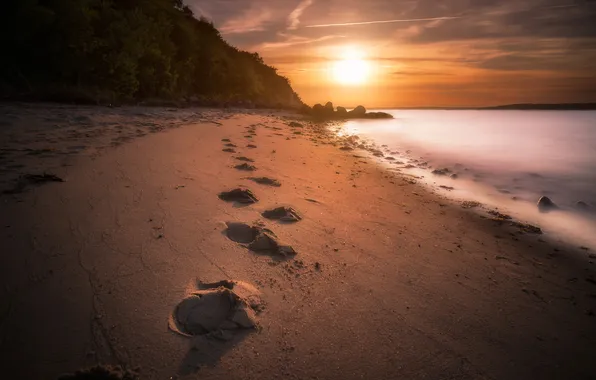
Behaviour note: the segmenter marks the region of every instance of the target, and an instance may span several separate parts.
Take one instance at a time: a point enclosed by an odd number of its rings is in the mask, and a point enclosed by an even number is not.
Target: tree
[[[146,99],[176,99],[194,97],[215,101],[251,101],[264,107],[279,104],[299,107],[302,103],[292,89],[287,79],[279,76],[274,68],[267,66],[258,54],[241,51],[227,44],[212,23],[204,18],[195,18],[191,9],[180,0],[8,0],[0,19],[6,58],[0,61],[0,90],[3,97],[52,100],[85,101],[136,101]]]

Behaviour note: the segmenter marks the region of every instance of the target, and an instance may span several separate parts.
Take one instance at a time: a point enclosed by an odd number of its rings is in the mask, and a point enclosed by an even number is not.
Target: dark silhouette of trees
[[[300,107],[302,103],[287,79],[278,75],[275,69],[265,64],[258,54],[241,51],[227,44],[212,23],[203,18],[195,18],[191,10],[180,0],[8,0],[2,3],[0,14],[0,27],[3,54],[0,60],[0,97],[11,99],[44,100],[102,103],[132,102],[142,100],[189,100],[201,104],[251,103],[257,106]]]

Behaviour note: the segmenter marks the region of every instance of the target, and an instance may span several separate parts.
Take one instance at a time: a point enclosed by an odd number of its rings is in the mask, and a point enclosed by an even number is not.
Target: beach
[[[374,163],[375,148],[335,134],[326,125],[314,124],[295,114],[267,110],[175,109],[132,107],[114,108],[8,104],[2,106],[1,132],[0,259],[0,345],[3,353],[2,372],[7,378],[48,379],[96,365],[118,365],[138,372],[141,379],[586,379],[595,378],[596,252],[553,240],[520,223],[476,213],[471,203],[454,202],[420,184],[416,178]],[[236,333],[228,339],[193,339],[174,332],[167,324],[180,303],[199,284],[225,280],[248,283],[258,290],[262,306],[255,312],[256,328]],[[289,256],[273,250],[255,251],[229,233],[230,223],[245,223],[294,251]],[[287,223],[264,218],[261,213],[280,206],[292,207],[301,220]],[[238,188],[249,188],[257,202],[246,204],[221,200],[221,193]],[[280,186],[255,182],[254,177],[278,181]],[[50,174],[57,178],[24,176]]]

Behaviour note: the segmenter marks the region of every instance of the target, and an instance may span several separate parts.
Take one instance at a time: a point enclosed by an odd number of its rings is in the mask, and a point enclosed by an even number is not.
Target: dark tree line
[[[212,23],[204,19],[194,17],[191,10],[180,0],[9,0],[0,5],[0,28],[3,55],[0,59],[0,94],[3,98],[93,102],[127,102],[151,99],[192,100],[205,103],[248,102],[260,106],[298,107],[302,103],[286,78],[278,75],[275,69],[265,64],[258,54],[241,51],[227,44]]]

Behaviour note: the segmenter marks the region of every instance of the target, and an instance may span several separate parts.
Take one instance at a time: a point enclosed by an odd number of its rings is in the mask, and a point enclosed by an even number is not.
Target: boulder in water
[[[368,112],[370,113],[366,113],[362,116],[361,117],[369,119],[393,119],[393,116],[387,113],[383,112]]]
[[[544,211],[552,210],[557,208],[556,204],[548,197],[546,196],[542,196],[539,200],[537,204],[539,210]]]
[[[360,118],[365,117],[366,113],[366,108],[360,105],[358,106],[349,112],[350,117],[356,118]]]
[[[447,175],[451,172],[450,169],[446,168],[441,168],[443,169],[436,169],[432,171],[432,174],[437,175],[443,176]]]
[[[348,112],[346,108],[339,106],[337,107],[336,116],[341,119],[349,117],[348,116]]]

